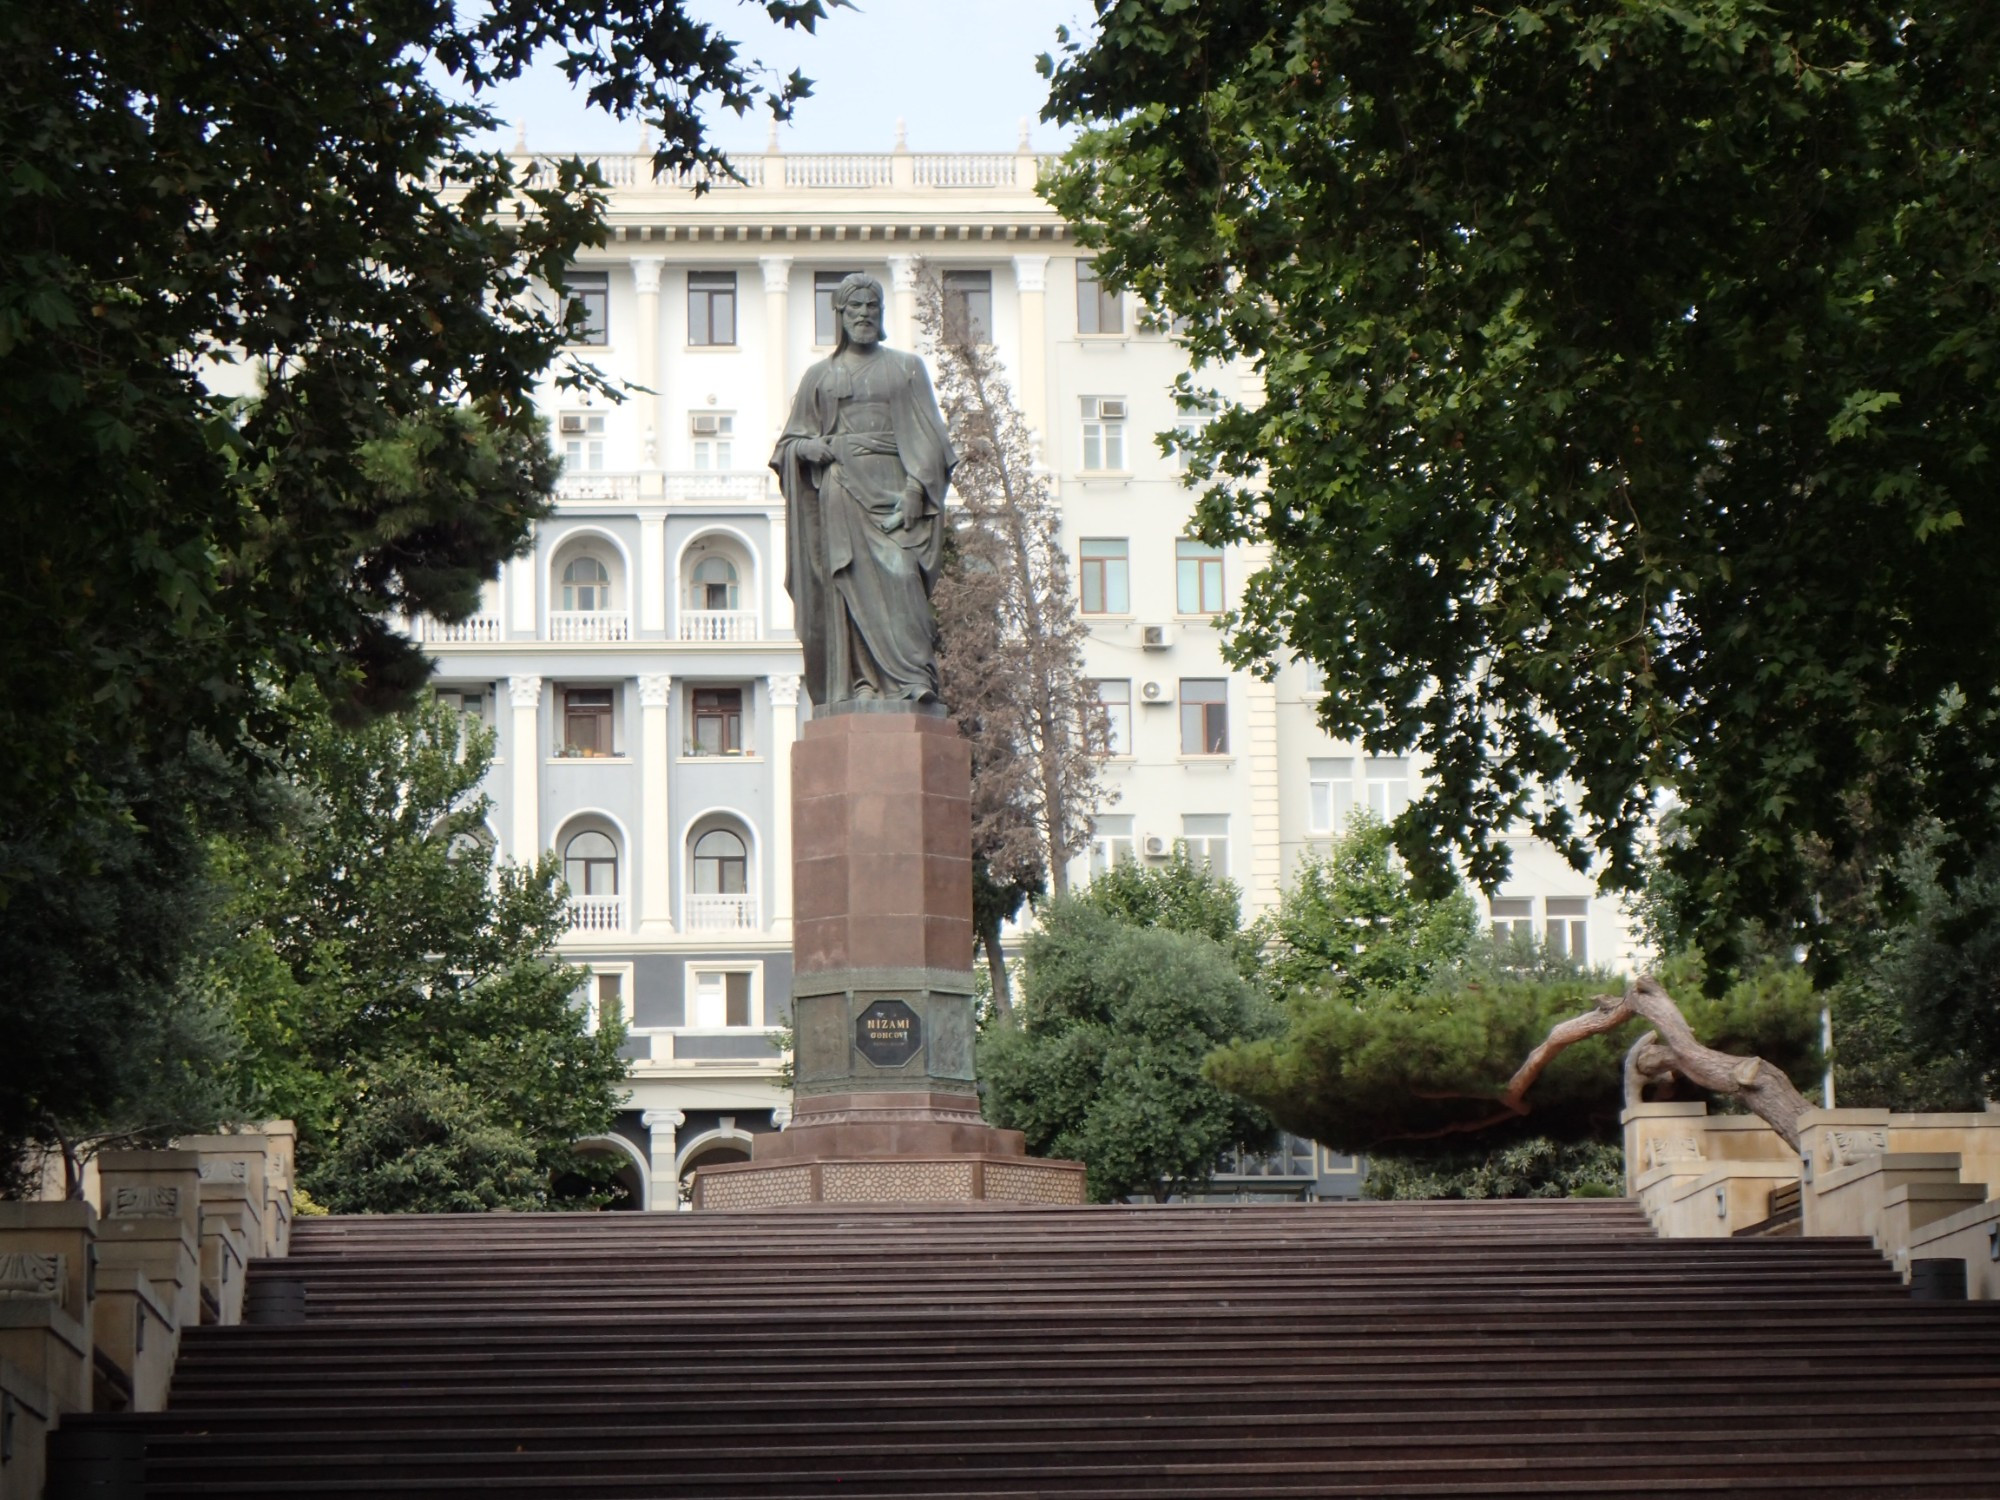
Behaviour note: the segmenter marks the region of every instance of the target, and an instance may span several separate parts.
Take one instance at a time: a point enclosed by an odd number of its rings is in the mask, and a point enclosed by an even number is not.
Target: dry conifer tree
[[[1102,711],[1082,665],[1084,639],[1059,534],[1059,516],[1045,478],[1036,470],[1032,435],[984,329],[928,266],[919,277],[918,312],[940,406],[961,459],[953,475],[952,531],[944,570],[933,596],[940,632],[939,662],[943,695],[973,751],[972,843],[975,866],[975,923],[991,974],[995,1006],[1006,1012],[1011,996],[1000,948],[1000,929],[1028,897],[1044,889],[1065,893],[1067,864],[1087,843],[1090,815],[1100,796],[1096,747],[1102,744]]]

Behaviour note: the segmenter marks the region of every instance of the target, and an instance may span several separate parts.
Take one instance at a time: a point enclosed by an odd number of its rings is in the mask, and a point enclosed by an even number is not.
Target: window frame
[[[558,435],[563,445],[563,470],[564,475],[600,473],[604,470],[607,426],[605,413],[588,409],[561,411],[558,416]],[[573,421],[581,425],[574,431],[568,430],[565,424]]]
[[[1079,338],[1121,338],[1126,336],[1123,295],[1107,291],[1097,275],[1094,260],[1080,257],[1075,260],[1077,293],[1077,326]]]
[[[976,344],[993,344],[993,272],[989,269],[947,268],[940,275],[946,336],[950,338],[955,318],[963,320],[974,335],[967,341]]]
[[[727,472],[733,467],[734,411],[718,411],[704,409],[689,412],[690,462],[696,472]],[[710,417],[718,424],[715,432],[703,434],[696,430],[697,420]]]
[[[1202,863],[1219,875],[1228,876],[1231,835],[1228,814],[1199,814],[1183,813],[1180,846],[1190,863]],[[1220,823],[1220,830],[1192,828],[1195,823]]]
[[[572,897],[618,897],[621,893],[623,856],[616,835],[598,827],[587,826],[574,830],[564,841],[561,855],[564,881]],[[593,837],[600,838],[609,843],[612,853],[608,856],[589,854],[573,855],[570,851],[580,840]],[[601,866],[609,867],[610,889],[597,889],[594,872]],[[571,880],[571,865],[582,864],[582,885]]]
[[[581,336],[565,340],[572,347],[607,347],[609,316],[609,272],[572,270],[565,273],[562,295],[565,320],[571,306],[580,306],[584,313]]]
[[[616,715],[618,696],[617,689],[609,686],[565,685],[559,689],[562,709],[562,737],[558,754],[565,758],[616,758]],[[585,744],[573,735],[573,726],[587,722],[599,726],[599,731],[593,734],[595,745]],[[603,703],[580,701],[584,696],[603,694]]]
[[[712,271],[690,270],[687,274],[687,343],[690,348],[733,348],[738,346],[738,277],[735,271]],[[727,308],[727,338],[716,338],[718,307]]]
[[[1087,869],[1091,878],[1110,870],[1121,860],[1138,862],[1138,838],[1133,814],[1098,814],[1091,819]],[[1112,824],[1123,824],[1122,829],[1108,826]]]
[[[722,962],[707,960],[687,960],[684,970],[683,1030],[699,1032],[769,1030],[771,1025],[765,1015],[764,966],[761,962]],[[723,1023],[719,1026],[705,1025],[697,1018],[697,1007],[701,998],[704,975],[722,978]],[[745,1020],[740,1024],[729,1021],[729,979],[741,976],[745,981]]]
[[[629,1036],[636,1031],[636,1005],[633,981],[634,965],[630,963],[592,961],[585,964],[586,978],[582,1003],[586,1018],[586,1033],[595,1034],[602,1030],[605,998],[601,981],[607,979],[617,980],[617,998],[620,1017]]]
[[[1084,396],[1080,398],[1082,444],[1080,458],[1083,472],[1093,474],[1129,474],[1125,441],[1125,429],[1130,416],[1127,398],[1120,396]],[[1117,402],[1124,414],[1107,418],[1101,413],[1104,402]]]
[[[1079,614],[1113,617],[1130,615],[1130,539],[1126,537],[1082,537],[1078,539],[1079,573],[1078,600]],[[1117,553],[1107,552],[1094,556],[1086,551],[1093,547],[1118,547]],[[1094,571],[1098,607],[1094,609],[1089,605],[1093,584]]]
[[[1176,539],[1176,613],[1183,616],[1213,617],[1227,609],[1223,550],[1193,538],[1181,537]]]
[[[746,702],[745,689],[740,685],[712,685],[690,685],[688,708],[689,737],[687,754],[696,757],[719,756],[741,756],[747,753],[744,731]],[[700,742],[703,722],[714,722],[720,726],[715,749],[706,747]],[[735,700],[733,710],[722,700],[726,694]],[[715,700],[704,705],[704,696]]]
[[[1132,756],[1133,705],[1132,678],[1098,678],[1091,679],[1096,693],[1096,700],[1103,714],[1104,731],[1101,745],[1095,752],[1109,758],[1128,758]],[[1107,696],[1106,689],[1122,690],[1122,696]]]
[[[1180,719],[1181,757],[1219,757],[1229,755],[1228,696],[1228,678],[1183,678],[1178,679],[1177,697]],[[1190,698],[1189,688],[1210,686],[1218,690],[1219,696]],[[1198,748],[1190,749],[1190,727],[1196,727],[1194,738]]]
[[[751,892],[749,882],[750,841],[741,831],[723,824],[718,824],[691,838],[688,846],[690,895],[749,896]],[[701,845],[720,834],[733,838],[741,852],[735,855],[701,854]],[[705,861],[714,865],[715,889],[703,888],[702,868]],[[726,889],[726,877],[732,865],[741,885],[736,889]]]

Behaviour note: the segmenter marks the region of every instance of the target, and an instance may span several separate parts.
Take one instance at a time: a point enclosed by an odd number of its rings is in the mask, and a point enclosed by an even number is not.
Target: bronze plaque
[[[896,999],[878,999],[867,1006],[856,1019],[855,1046],[865,1059],[877,1067],[893,1068],[905,1065],[921,1051],[923,1040],[921,1018],[906,1002]]]

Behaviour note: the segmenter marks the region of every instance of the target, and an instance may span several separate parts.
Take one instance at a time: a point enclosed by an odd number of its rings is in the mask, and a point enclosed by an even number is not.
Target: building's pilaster
[[[919,345],[919,331],[916,311],[917,257],[906,255],[891,255],[886,258],[891,275],[892,326],[884,332],[885,341],[897,348],[915,351]]]
[[[647,1110],[641,1115],[642,1123],[649,1132],[649,1168],[650,1186],[648,1208],[657,1211],[675,1211],[679,1208],[676,1166],[678,1129],[685,1124],[686,1115],[680,1110]]]
[[[507,618],[509,631],[516,637],[533,639],[537,629],[536,602],[536,578],[541,564],[538,548],[524,556],[511,559],[505,564],[505,592],[507,596]]]
[[[793,258],[788,255],[759,256],[765,296],[766,437],[773,444],[787,417],[792,387],[789,370],[789,287]],[[752,435],[746,432],[743,436],[747,441]]]
[[[668,804],[672,751],[669,739],[672,677],[663,674],[640,676],[638,682],[642,720],[640,751],[641,789],[641,813],[636,864],[639,872],[639,937],[664,938],[672,932],[671,899],[672,838]]]
[[[665,571],[664,514],[642,514],[640,522],[639,596],[635,613],[640,630],[665,632],[668,618],[667,600],[669,587]]]
[[[770,758],[773,769],[773,818],[766,858],[775,874],[773,882],[770,929],[774,937],[789,939],[792,935],[793,895],[791,881],[792,849],[792,808],[791,771],[793,743],[798,733],[798,703],[801,678],[793,675],[773,675],[766,679],[772,718]]]
[[[541,850],[539,788],[539,772],[543,756],[538,721],[543,681],[538,675],[506,679],[512,714],[509,751],[512,765],[512,813],[507,854],[520,865],[533,864]]]
[[[1249,674],[1238,675],[1244,686],[1251,807],[1249,900],[1251,916],[1275,906],[1281,893],[1283,862],[1277,719],[1277,693],[1275,683]]]
[[[1021,409],[1038,438],[1041,455],[1046,463],[1051,450],[1048,438],[1051,430],[1047,401],[1047,350],[1049,334],[1046,303],[1046,277],[1049,255],[1016,255],[1012,261],[1018,291],[1020,324],[1020,363],[1018,385]]]
[[[667,432],[666,387],[659,352],[660,308],[659,295],[663,257],[641,256],[630,259],[637,296],[636,366],[639,372],[639,382],[653,393],[644,397],[643,418],[642,468],[650,469],[663,467]]]

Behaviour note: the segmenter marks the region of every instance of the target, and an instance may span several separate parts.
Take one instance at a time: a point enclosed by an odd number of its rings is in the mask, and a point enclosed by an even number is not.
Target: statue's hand
[[[924,498],[924,492],[920,485],[913,484],[905,487],[901,497],[900,524],[905,528],[914,529],[922,517],[922,509]]]
[[[795,446],[795,453],[805,462],[816,464],[824,464],[831,463],[835,456],[829,444],[818,438],[809,438],[799,441]]]

